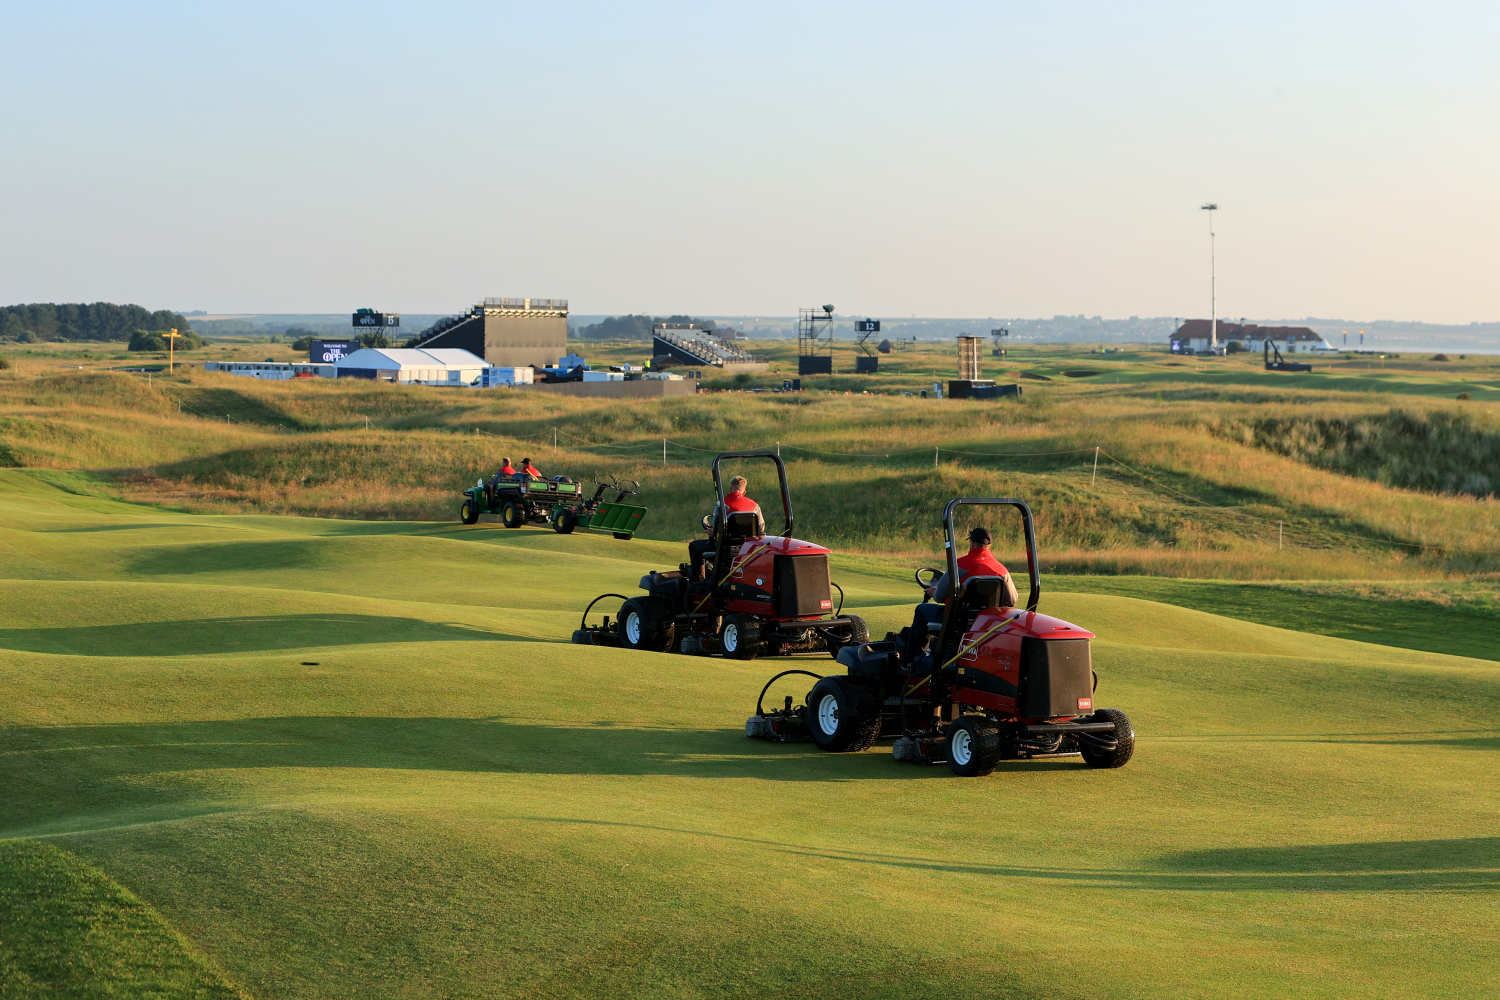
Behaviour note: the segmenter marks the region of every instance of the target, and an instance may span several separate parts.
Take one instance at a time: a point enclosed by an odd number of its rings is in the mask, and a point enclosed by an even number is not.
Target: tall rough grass
[[[503,456],[533,458],[546,471],[587,478],[596,468],[643,482],[647,537],[686,539],[712,500],[708,461],[716,451],[780,448],[789,463],[799,533],[851,551],[912,554],[933,552],[941,506],[955,495],[1019,496],[1032,503],[1049,565],[1079,572],[1155,572],[1246,577],[1485,572],[1500,568],[1500,501],[1422,492],[1349,475],[1247,442],[1238,430],[1260,421],[1362,421],[1384,414],[1389,402],[1273,388],[1043,386],[1028,392],[1023,404],[924,400],[905,397],[815,394],[781,396],[728,394],[647,402],[580,399],[535,393],[450,391],[359,382],[270,383],[199,373],[150,385],[126,375],[70,375],[0,382],[0,456],[21,465],[113,471],[131,498],[193,507],[363,518],[453,519],[460,489],[494,470]],[[768,464],[746,469],[768,512],[777,505]],[[1446,426],[1415,403],[1408,409],[1433,427]]]
[[[1348,417],[1311,415],[1265,417],[1244,422],[1215,424],[1215,432],[1314,466],[1400,488],[1481,497],[1500,494],[1500,431],[1463,412],[1392,409],[1384,413]]]

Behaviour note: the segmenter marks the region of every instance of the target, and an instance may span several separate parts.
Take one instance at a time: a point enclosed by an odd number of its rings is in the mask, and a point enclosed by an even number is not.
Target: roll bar
[[[959,506],[1003,505],[1017,507],[1021,513],[1027,553],[1030,590],[1027,602],[1027,610],[1034,612],[1037,608],[1041,591],[1038,559],[1033,516],[1027,504],[1022,500],[1010,498],[957,498],[947,503],[943,516],[945,539],[948,580],[958,581],[957,552],[955,541],[954,513]],[[958,597],[956,586],[952,593]]]
[[[741,452],[720,453],[712,461],[712,472],[719,509],[723,510],[724,492],[721,480],[720,461],[727,459],[765,458],[774,462],[778,472],[781,497],[784,509],[785,521],[784,537],[791,538],[793,529],[793,516],[788,483],[785,467],[781,458],[775,451],[751,451]]]

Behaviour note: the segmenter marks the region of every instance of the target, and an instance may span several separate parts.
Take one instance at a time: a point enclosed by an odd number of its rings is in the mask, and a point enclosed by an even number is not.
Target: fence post
[[[1091,488],[1095,485],[1097,474],[1097,466],[1100,448],[1096,445],[1095,452],[1093,470],[1093,474],[1091,478]]]
[[[1278,551],[1282,550],[1283,544],[1284,528],[1283,530],[1284,521],[1278,521]]]
[[[938,468],[939,464],[938,456],[939,450],[936,446],[934,452],[934,469]]]
[[[663,463],[665,469],[667,462],[667,440],[664,436],[662,449]]]

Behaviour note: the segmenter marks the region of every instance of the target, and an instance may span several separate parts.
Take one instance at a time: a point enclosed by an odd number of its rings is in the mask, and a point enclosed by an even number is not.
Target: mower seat
[[[759,530],[758,520],[754,512],[742,511],[729,513],[725,529],[726,547],[731,553],[737,552],[739,548],[745,541],[763,536]]]
[[[972,576],[965,582],[963,594],[961,598],[960,607],[973,610],[993,609],[1001,607],[1000,600],[1003,590],[1003,578],[996,576]]]

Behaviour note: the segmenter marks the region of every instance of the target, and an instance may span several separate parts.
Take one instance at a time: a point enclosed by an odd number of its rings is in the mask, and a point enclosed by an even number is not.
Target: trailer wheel
[[[751,660],[761,652],[763,643],[761,626],[759,621],[751,616],[735,614],[724,616],[718,634],[720,649],[725,657],[742,660]]]
[[[462,523],[466,525],[471,525],[477,523],[479,517],[479,513],[475,502],[471,499],[467,499],[461,504],[460,513],[460,518]]]
[[[500,514],[502,524],[507,528],[521,528],[525,521],[525,515],[518,505],[511,501],[507,501],[502,507]]]
[[[569,508],[562,508],[557,514],[553,522],[554,530],[559,534],[571,534],[577,523],[577,514]]]
[[[627,533],[616,532],[612,534],[614,538],[620,540],[631,540],[634,535]]]
[[[621,606],[618,616],[620,645],[624,648],[656,652],[666,652],[673,648],[674,641],[674,630],[672,622],[660,615],[647,599],[633,597]]]
[[[829,676],[819,680],[806,699],[809,728],[815,744],[825,752],[858,752],[868,749],[878,739],[881,728],[880,709],[875,697],[865,688],[846,676]]]
[[[955,775],[966,777],[984,776],[992,773],[1003,755],[998,725],[982,716],[964,716],[953,723],[948,729],[948,761],[950,769]]]
[[[1094,713],[1095,720],[1115,722],[1114,736],[1115,748],[1111,750],[1092,747],[1086,734],[1079,734],[1078,744],[1084,761],[1088,766],[1101,769],[1122,767],[1133,755],[1135,736],[1131,722],[1123,712],[1113,709],[1100,709]]]

